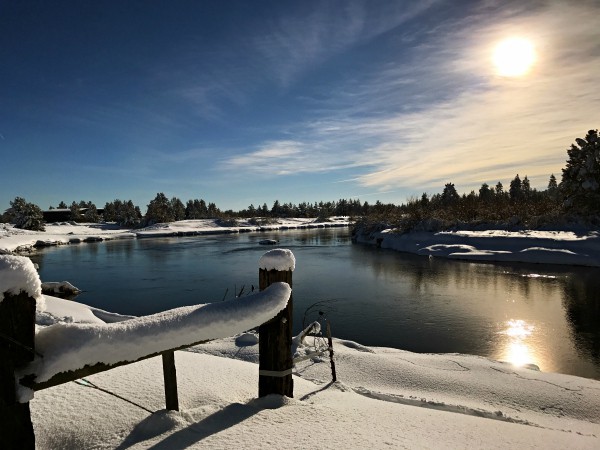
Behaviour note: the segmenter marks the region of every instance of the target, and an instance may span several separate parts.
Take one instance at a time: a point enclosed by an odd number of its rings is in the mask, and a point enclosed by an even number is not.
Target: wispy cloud
[[[332,87],[331,94],[323,100],[313,100],[315,118],[292,128],[293,141],[269,142],[245,154],[225,161],[222,166],[243,164],[261,174],[268,174],[271,166],[279,174],[302,171],[311,172],[333,171],[349,167],[362,168],[357,180],[361,185],[373,188],[438,189],[450,180],[465,189],[477,188],[481,183],[512,179],[516,173],[525,174],[537,185],[544,185],[551,173],[559,174],[566,158],[566,149],[572,141],[600,123],[597,71],[600,66],[600,31],[594,19],[600,10],[595,2],[552,2],[538,2],[525,12],[516,5],[493,14],[485,9],[443,26],[427,40],[420,39],[404,61],[373,68],[370,74],[359,74],[344,85]],[[501,39],[515,35],[529,37],[535,44],[539,59],[531,74],[519,79],[505,79],[494,74],[490,59],[493,45]],[[290,154],[273,156],[263,149],[278,147],[295,150]]]
[[[357,44],[366,42],[410,20],[427,10],[440,0],[425,0],[409,2],[379,2],[376,9],[366,1],[331,2],[300,3],[300,10],[276,17],[267,24],[264,30],[252,39],[251,46],[258,54],[280,86],[286,87],[308,70],[321,63],[328,58]],[[310,9],[303,8],[305,4],[311,5]]]
[[[352,158],[334,155],[325,150],[322,143],[312,142],[302,142],[281,140],[268,142],[251,152],[230,158],[222,162],[220,169],[234,168],[252,172],[266,176],[276,176],[294,174],[327,172],[359,166]]]

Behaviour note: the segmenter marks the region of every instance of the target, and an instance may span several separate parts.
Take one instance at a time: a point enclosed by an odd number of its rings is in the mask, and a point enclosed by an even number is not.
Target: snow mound
[[[25,257],[5,255],[0,255],[0,303],[4,298],[4,293],[16,295],[23,291],[36,300],[38,310],[44,310],[44,301],[41,290],[41,282],[38,274],[31,260]]]
[[[295,267],[295,258],[292,252],[288,249],[274,249],[269,251],[262,256],[259,261],[259,268],[266,270],[288,271],[289,270],[294,271]]]

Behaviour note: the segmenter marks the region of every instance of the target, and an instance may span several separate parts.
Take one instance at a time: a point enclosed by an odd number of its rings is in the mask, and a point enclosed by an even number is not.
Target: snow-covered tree
[[[16,197],[15,200],[10,202],[11,207],[6,212],[6,214],[9,219],[15,226],[17,228],[40,231],[45,231],[42,210],[36,205],[32,203],[28,203],[23,197]]]
[[[73,201],[69,209],[70,209],[70,220],[73,221],[81,221],[81,217],[80,208],[79,204],[74,201]]]
[[[568,156],[566,167],[562,171],[562,177],[561,190],[565,198],[565,206],[582,213],[590,213],[595,214],[600,213],[600,138],[598,134],[598,130],[590,130],[584,139],[576,138],[576,144],[571,145],[570,149],[567,150]]]
[[[90,223],[96,223],[100,221],[100,217],[98,213],[96,205],[89,201],[87,207],[86,205],[86,210],[84,214],[84,221]]]

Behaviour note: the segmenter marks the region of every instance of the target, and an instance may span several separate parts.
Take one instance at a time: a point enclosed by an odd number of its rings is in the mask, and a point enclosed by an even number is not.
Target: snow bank
[[[288,249],[274,249],[265,253],[259,260],[259,268],[269,271],[271,270],[282,271],[287,271],[289,270],[294,271],[295,267],[295,258],[292,252]]]
[[[363,233],[358,229],[353,238],[356,242],[377,245],[384,248],[421,255],[469,260],[577,265],[600,267],[600,232],[589,232],[583,235],[571,232],[557,231],[527,231],[511,232],[498,230],[439,232],[413,232],[401,234],[389,229],[371,233]]]
[[[47,224],[45,232],[17,229],[8,224],[0,224],[0,254],[5,254],[28,251],[35,247],[77,244],[83,242],[96,242],[113,239],[134,238],[205,235],[239,233],[245,232],[338,227],[346,227],[350,225],[349,217],[331,217],[329,222],[318,222],[314,219],[308,218],[298,218],[278,219],[276,223],[258,226],[251,224],[249,220],[240,219],[237,226],[225,226],[214,219],[185,220],[176,222],[156,224],[139,230],[121,229],[113,224],[77,224],[64,222]]]
[[[291,293],[291,288],[285,283],[274,283],[262,292],[230,301],[178,308],[152,315],[110,324],[84,323],[67,323],[61,322],[41,329],[35,334],[36,350],[43,355],[21,371],[21,376],[36,375],[36,382],[46,381],[58,373],[77,369],[98,363],[113,364],[124,361],[134,361],[144,356],[206,340],[229,336],[257,326],[269,320],[285,307]]]
[[[43,310],[44,304],[41,289],[41,282],[38,274],[32,262],[29,258],[16,256],[0,255],[0,303],[4,298],[4,293],[16,295],[23,291],[36,300],[38,309]]]

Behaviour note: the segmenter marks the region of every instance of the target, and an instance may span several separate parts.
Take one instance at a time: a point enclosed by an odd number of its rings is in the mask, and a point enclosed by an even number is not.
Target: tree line
[[[95,204],[90,201],[72,202],[69,207],[64,201],[58,204],[57,209],[69,209],[69,220],[77,222],[114,222],[124,227],[135,227],[182,220],[199,219],[217,219],[233,221],[238,218],[261,218],[262,222],[279,218],[305,218],[312,217],[324,220],[331,216],[349,216],[356,219],[361,218],[365,223],[394,222],[399,228],[408,229],[427,222],[443,226],[458,222],[512,222],[534,227],[543,225],[544,221],[552,222],[562,215],[573,214],[599,221],[600,209],[600,140],[597,130],[589,130],[584,139],[578,138],[567,151],[568,158],[559,184],[553,173],[549,178],[547,188],[543,190],[533,189],[527,176],[521,178],[518,174],[511,180],[507,190],[500,181],[493,186],[483,183],[477,192],[473,190],[468,194],[459,195],[453,183],[446,183],[442,192],[430,196],[424,192],[420,198],[411,198],[399,205],[377,201],[373,204],[355,199],[343,199],[325,202],[282,203],[277,199],[270,208],[264,203],[260,206],[251,205],[239,211],[227,210],[222,212],[214,203],[199,199],[190,199],[185,204],[177,197],[168,198],[164,193],[157,193],[147,206],[146,214],[142,215],[140,208],[131,201],[117,199],[105,204],[101,215]],[[19,229],[44,230],[43,211],[36,205],[18,196],[0,218],[0,222],[12,223]]]

